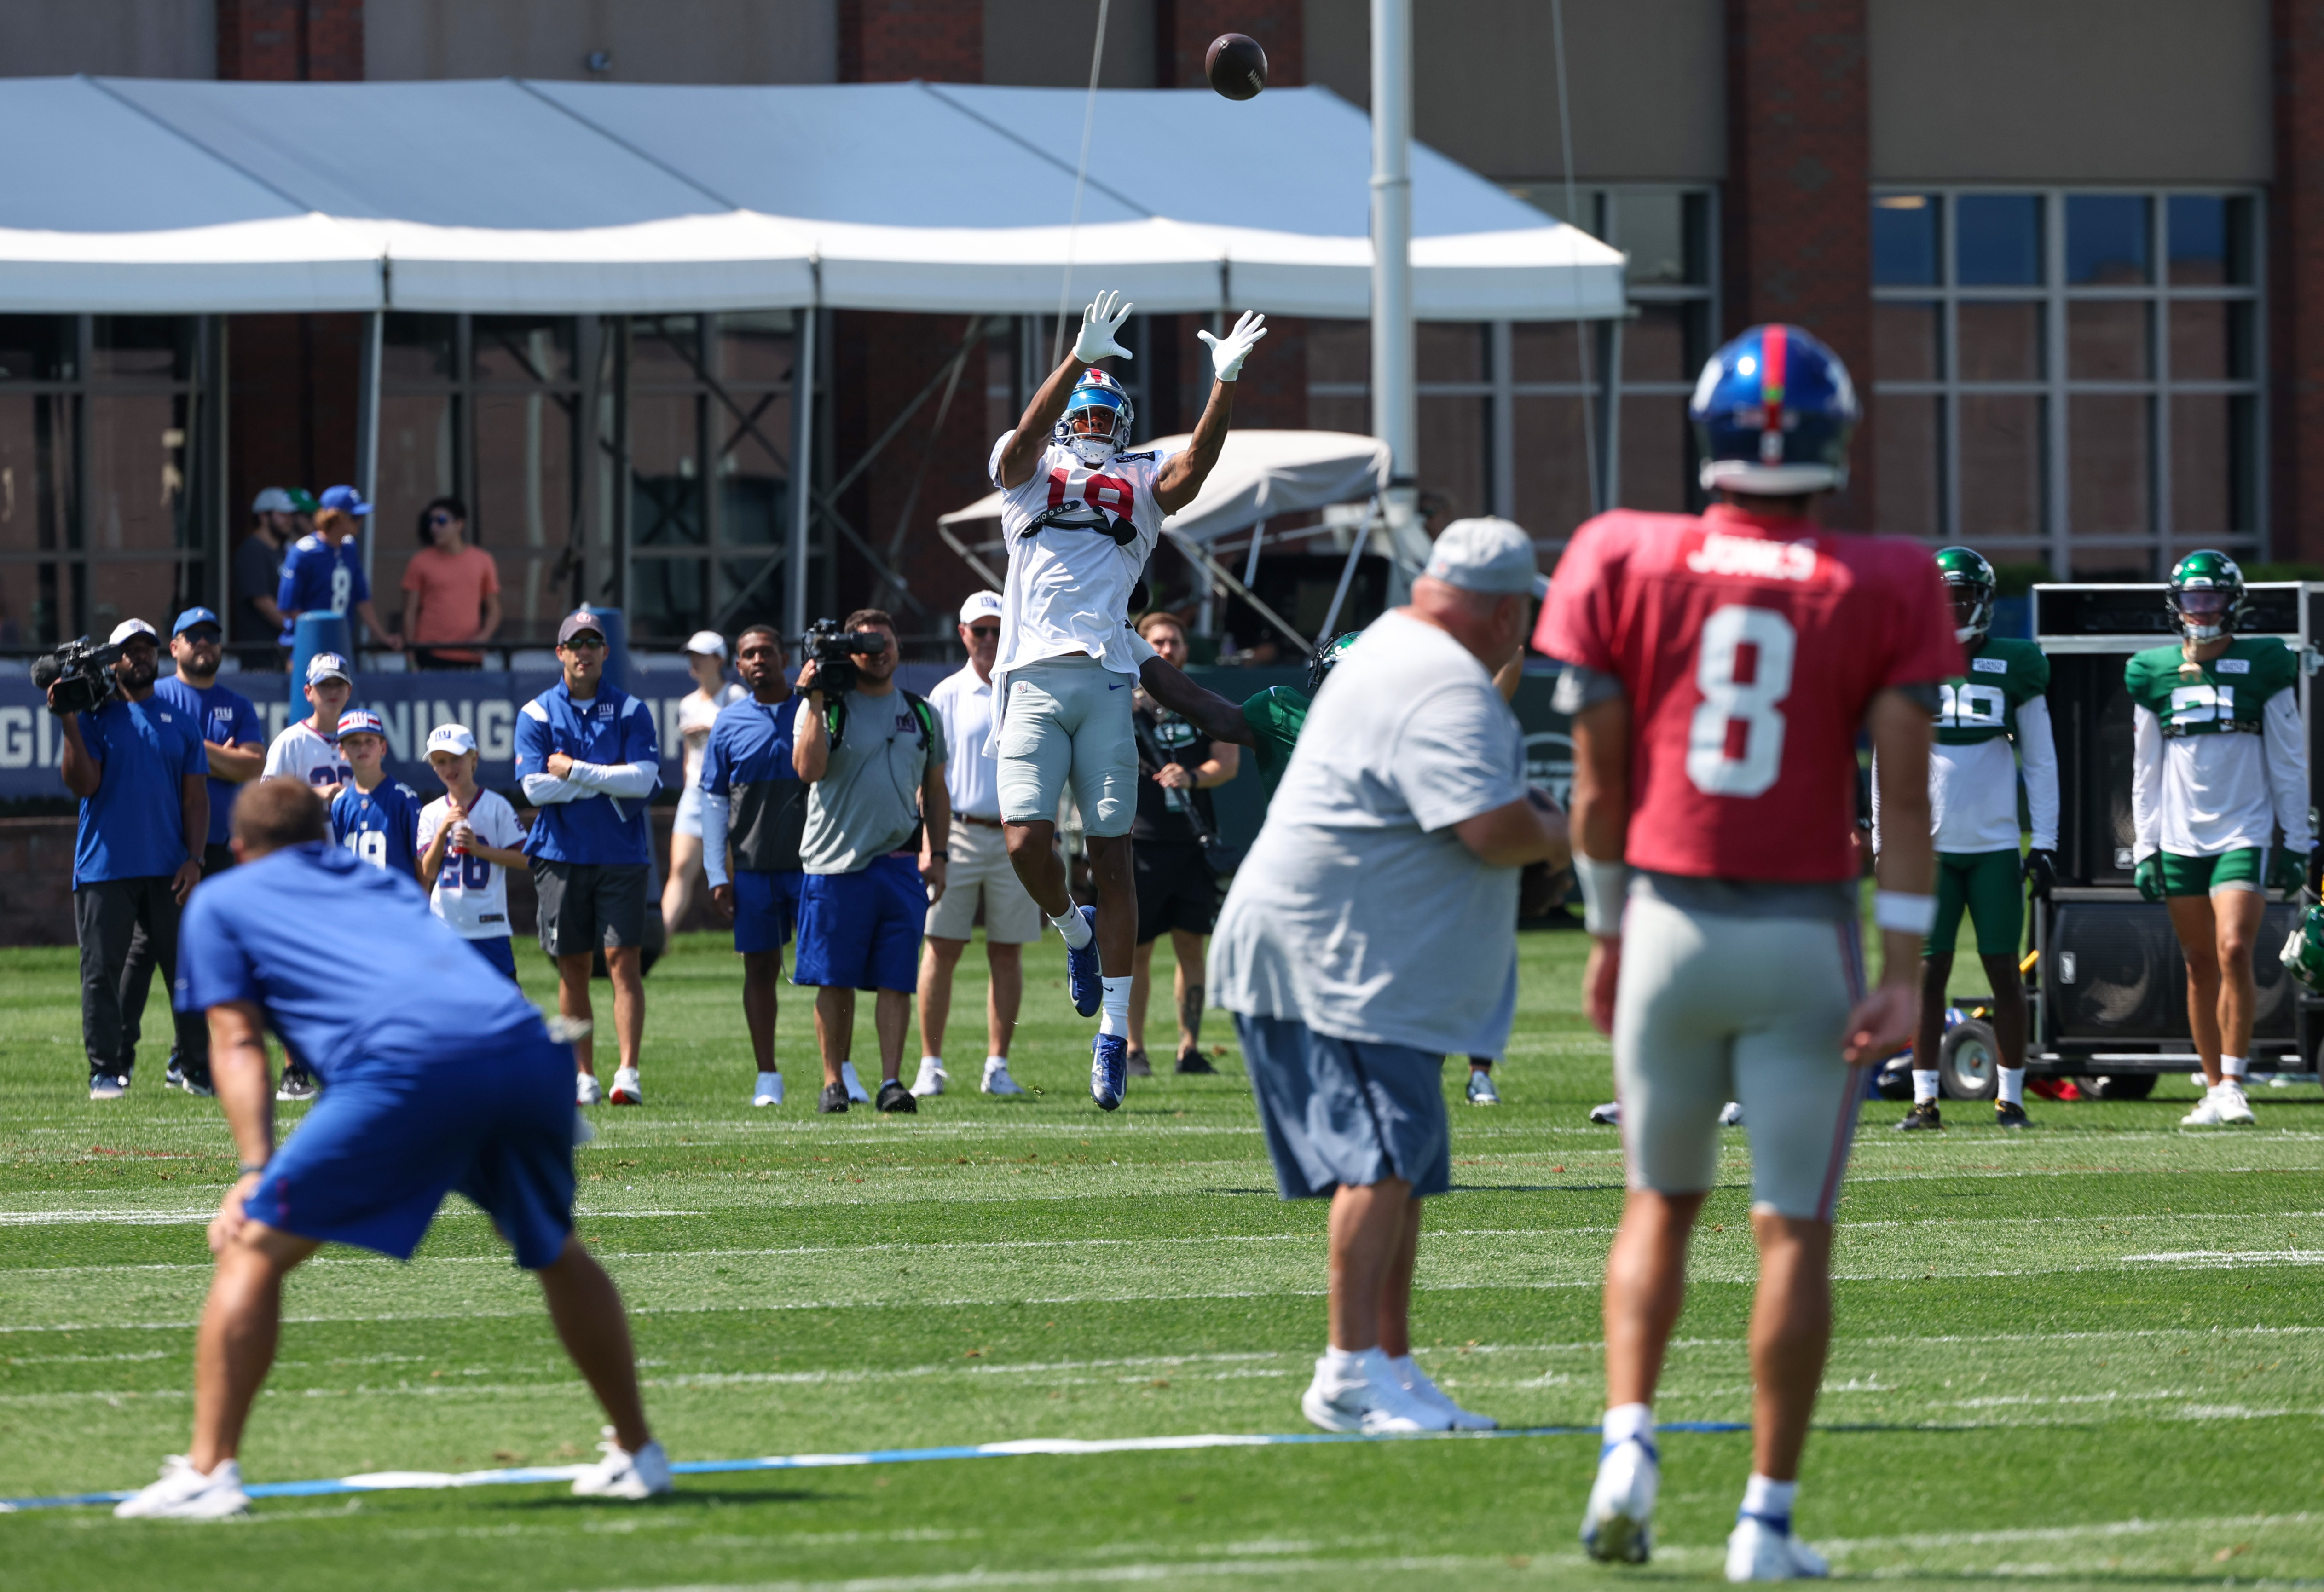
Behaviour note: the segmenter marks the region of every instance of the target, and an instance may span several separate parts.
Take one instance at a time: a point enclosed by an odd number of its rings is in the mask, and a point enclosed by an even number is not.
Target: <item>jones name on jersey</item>
[[[2271,843],[2279,824],[2286,845],[2301,852],[2311,849],[2305,778],[2304,734],[2296,697],[2297,658],[2281,640],[2272,637],[2239,637],[2207,663],[2189,658],[2179,643],[2138,652],[2126,664],[2124,679],[2134,705],[2136,778],[2133,804],[2139,858],[2159,851],[2200,857]]]

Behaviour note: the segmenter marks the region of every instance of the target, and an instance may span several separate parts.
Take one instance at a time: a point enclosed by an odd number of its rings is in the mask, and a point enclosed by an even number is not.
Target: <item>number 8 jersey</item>
[[[1817,882],[1853,879],[1857,738],[1873,695],[1891,686],[1930,686],[1964,673],[1949,605],[1931,553],[1914,541],[1833,532],[1814,525],[1716,504],[1699,518],[1612,511],[1580,528],[1558,566],[1533,644],[1551,658],[1618,679],[1631,713],[1628,861],[1637,868],[1682,876],[1753,881]]]

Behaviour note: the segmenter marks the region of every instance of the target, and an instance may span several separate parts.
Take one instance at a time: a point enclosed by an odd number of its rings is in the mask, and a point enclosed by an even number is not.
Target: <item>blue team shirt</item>
[[[541,1038],[541,1017],[513,983],[435,916],[412,875],[370,868],[341,847],[309,842],[209,878],[194,892],[183,920],[174,996],[175,1009],[190,1013],[229,1001],[253,1001],[282,1043],[328,1082],[440,1069],[466,1072],[491,1048],[482,1042],[517,1032]]]
[[[266,743],[263,717],[248,699],[219,684],[198,690],[176,676],[158,681],[154,694],[171,702],[194,720],[200,740],[230,747],[255,745],[263,753]],[[208,779],[210,806],[208,844],[224,845],[229,837],[231,811],[241,785],[212,776]]]
[[[367,793],[349,783],[332,802],[329,813],[332,838],[352,853],[379,868],[416,879],[419,823],[423,801],[410,787],[389,777]]]
[[[279,578],[276,600],[287,621],[279,640],[283,646],[291,645],[297,613],[321,610],[344,615],[371,596],[355,535],[350,534],[334,548],[318,533],[300,538],[286,552]]]
[[[104,766],[98,790],[80,802],[74,870],[74,887],[108,880],[173,875],[189,855],[198,855],[202,841],[187,845],[182,805],[184,776],[207,774],[207,753],[197,719],[157,693],[142,703],[115,700],[93,714],[79,714],[79,728],[88,753]]]
[[[734,787],[798,779],[792,750],[798,698],[792,696],[774,704],[763,704],[747,695],[725,706],[715,718],[699,771],[698,785],[706,796],[730,797]]]
[[[658,769],[659,761],[654,718],[645,703],[602,682],[586,710],[577,707],[562,679],[523,706],[515,722],[515,778],[548,773],[547,759],[559,750],[576,761],[604,766],[642,763]],[[577,864],[648,864],[653,860],[646,810],[650,797],[618,798],[593,794],[576,801],[542,805],[524,843],[527,853],[549,860]]]

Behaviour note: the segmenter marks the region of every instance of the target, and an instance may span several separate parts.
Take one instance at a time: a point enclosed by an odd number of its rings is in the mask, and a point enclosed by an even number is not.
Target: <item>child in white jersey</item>
[[[517,976],[509,925],[506,871],[528,864],[521,847],[525,834],[511,804],[496,792],[478,787],[474,778],[478,757],[474,735],[466,725],[447,723],[432,730],[427,743],[428,761],[446,787],[446,796],[422,807],[419,823],[420,882],[429,888],[432,910],[486,959],[513,980]]]

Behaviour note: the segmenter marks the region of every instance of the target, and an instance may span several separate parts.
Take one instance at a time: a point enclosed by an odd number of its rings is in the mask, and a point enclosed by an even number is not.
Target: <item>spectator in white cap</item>
[[[280,486],[261,490],[252,504],[252,531],[234,549],[231,577],[231,640],[245,668],[281,668],[277,638],[287,623],[276,600],[284,549],[298,534],[298,506],[290,492]]]
[[[989,735],[993,709],[992,675],[1004,610],[1001,595],[988,590],[973,594],[959,609],[958,632],[969,661],[932,690],[927,703],[943,722],[945,744],[954,750],[945,772],[954,824],[949,837],[950,861],[945,895],[928,909],[917,1000],[924,1052],[911,1093],[922,1097],[941,1095],[950,1079],[942,1059],[955,969],[966,948],[980,905],[984,916],[989,978],[986,1008],[988,1047],[979,1088],[987,1094],[1019,1095],[1025,1091],[1010,1076],[1008,1057],[1023,992],[1022,946],[1040,937],[1042,915],[1009,860],[1001,812],[997,758]]]
[[[683,742],[684,781],[673,823],[669,866],[660,903],[666,931],[678,933],[692,911],[704,879],[703,851],[703,795],[700,783],[704,752],[720,711],[744,695],[742,687],[728,678],[729,645],[718,632],[707,630],[696,632],[686,644],[687,663],[697,686],[678,703],[678,729]]]
[[[511,804],[497,792],[480,788],[475,780],[477,745],[468,726],[445,722],[429,732],[425,756],[447,793],[421,808],[419,818],[419,878],[430,893],[431,910],[466,942],[512,980],[517,978],[508,912],[507,870],[530,866],[521,847],[525,833]]]
[[[268,750],[262,778],[293,778],[309,785],[327,807],[353,777],[353,769],[338,748],[338,723],[352,694],[353,681],[346,661],[337,654],[319,651],[309,658],[303,692],[311,708],[310,715],[290,724],[274,738]]]

